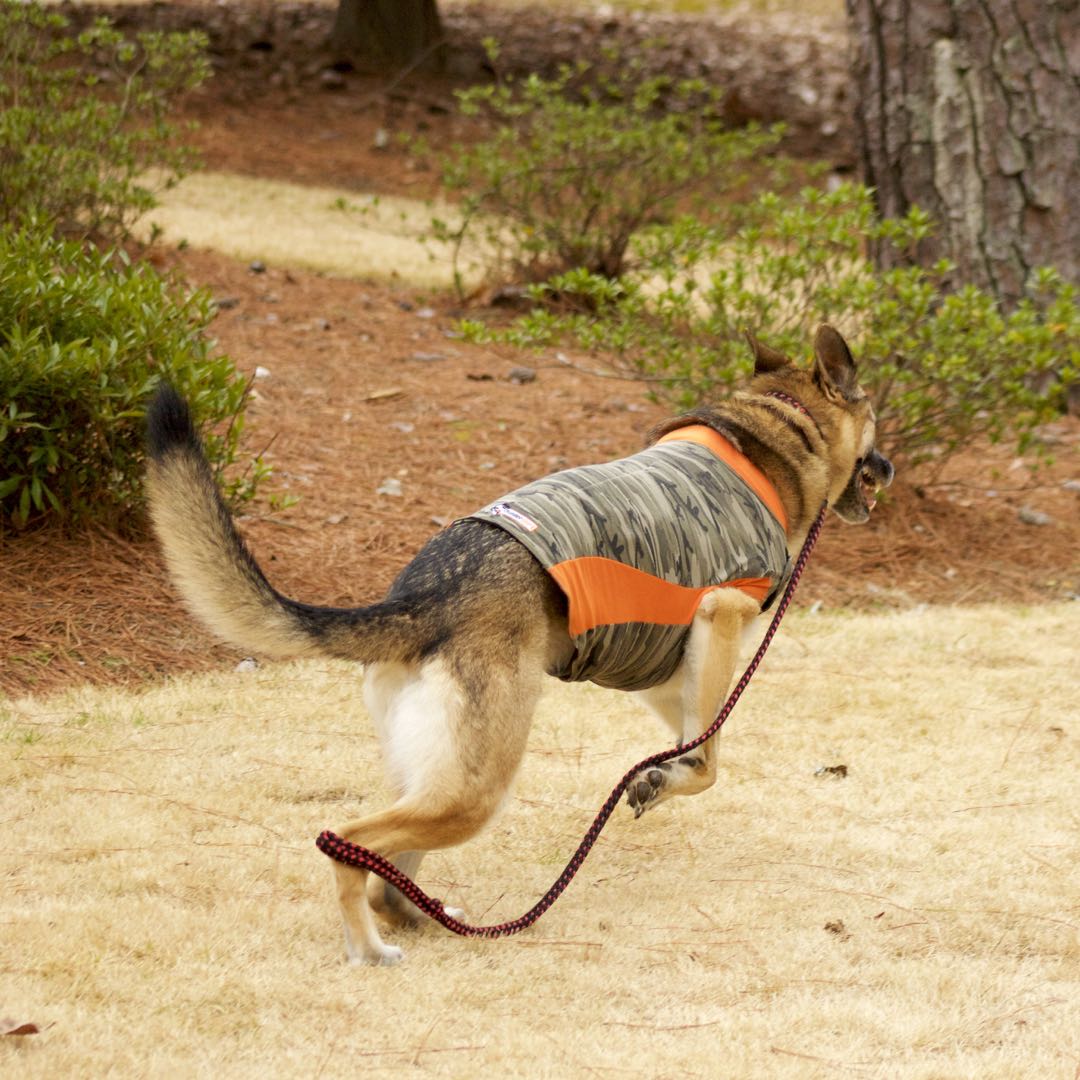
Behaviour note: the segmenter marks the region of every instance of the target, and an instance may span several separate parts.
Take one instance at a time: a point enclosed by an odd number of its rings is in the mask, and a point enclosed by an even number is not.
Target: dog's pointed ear
[[[856,363],[849,348],[840,333],[828,324],[821,324],[815,333],[813,377],[820,389],[827,394],[838,394],[848,400],[858,395],[858,387]]]
[[[786,355],[762,343],[748,330],[744,330],[744,334],[751,348],[755,360],[754,374],[757,375],[778,370],[783,367],[790,365],[791,361]]]

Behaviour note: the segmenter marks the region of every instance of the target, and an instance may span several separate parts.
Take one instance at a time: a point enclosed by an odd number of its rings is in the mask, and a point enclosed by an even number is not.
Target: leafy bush
[[[228,357],[217,352],[203,332],[215,313],[211,298],[205,290],[178,295],[147,265],[132,265],[122,252],[103,252],[28,229],[15,234],[0,232],[0,519],[22,527],[32,520],[53,516],[77,522],[121,523],[139,503],[143,456],[143,420],[146,398],[161,378],[171,381],[191,402],[196,419],[203,422],[229,421],[225,430],[207,437],[208,454],[219,469],[235,459],[246,387]],[[232,495],[250,495],[253,484],[233,485]]]
[[[742,332],[746,329],[795,357],[804,353],[816,322],[831,321],[844,332],[864,360],[862,379],[875,400],[884,446],[913,460],[947,455],[982,435],[996,440],[1009,433],[1025,448],[1035,427],[1058,412],[1063,386],[1080,375],[1080,308],[1076,290],[1048,268],[1035,273],[1029,298],[1005,315],[992,295],[975,288],[948,289],[953,268],[947,261],[879,272],[862,257],[868,237],[911,251],[933,228],[926,214],[915,208],[904,219],[876,222],[870,192],[861,186],[844,185],[831,192],[805,188],[797,197],[763,196],[734,237],[688,217],[651,230],[640,240],[638,270],[618,283],[578,269],[531,290],[541,305],[499,336],[515,344],[539,347],[566,341],[611,355],[624,370],[652,381],[656,394],[683,408],[698,403],[747,374],[751,365]],[[463,325],[473,339],[497,336],[476,322]],[[559,311],[541,303],[554,293],[564,302]],[[567,296],[581,298],[578,310],[564,310]]]
[[[101,18],[79,35],[70,35],[66,18],[21,0],[0,0],[0,225],[19,226],[33,220],[49,223],[59,234],[113,240],[124,238],[133,221],[156,203],[146,175],[154,169],[166,187],[195,165],[193,152],[177,140],[177,128],[167,119],[174,96],[201,83],[210,71],[203,53],[207,39],[199,33],[141,33],[131,41]]]
[[[432,238],[452,247],[457,283],[463,250],[476,251],[492,281],[539,282],[576,267],[609,278],[618,278],[632,265],[631,238],[645,226],[667,219],[679,202],[695,192],[713,197],[744,182],[746,168],[779,140],[779,129],[726,131],[714,117],[715,94],[700,82],[650,78],[634,83],[632,70],[620,84],[607,80],[584,86],[588,68],[583,65],[548,80],[534,74],[520,82],[506,81],[457,92],[461,112],[468,116],[482,115],[495,124],[494,135],[468,147],[460,145],[441,163],[444,186],[462,193],[459,221],[432,220]]]

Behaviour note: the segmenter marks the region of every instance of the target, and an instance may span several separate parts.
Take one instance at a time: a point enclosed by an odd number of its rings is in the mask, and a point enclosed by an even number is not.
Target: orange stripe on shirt
[[[775,488],[765,474],[728,440],[707,425],[690,425],[667,433],[658,440],[658,444],[674,441],[689,441],[705,447],[726,464],[752,489],[779,522],[786,533],[788,529],[788,520],[782,503]]]
[[[583,556],[553,565],[548,570],[569,599],[569,634],[574,637],[598,626],[636,622],[669,625],[687,625],[691,622],[703,596],[714,588],[735,587],[752,597],[759,605],[763,603],[772,585],[769,578],[748,578],[696,588],[675,584],[614,560],[598,556]]]

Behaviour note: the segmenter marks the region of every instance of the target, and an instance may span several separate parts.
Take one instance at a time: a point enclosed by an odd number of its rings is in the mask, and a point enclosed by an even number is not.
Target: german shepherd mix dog
[[[397,578],[384,601],[352,610],[313,606],[284,597],[272,587],[239,536],[215,486],[185,403],[166,386],[149,407],[149,505],[173,579],[189,607],[213,632],[235,645],[277,657],[329,655],[366,665],[365,701],[377,728],[396,803],[336,830],[344,838],[374,849],[412,877],[428,851],[462,843],[483,828],[503,803],[523,753],[544,674],[632,690],[686,743],[708,728],[732,682],[743,632],[784,585],[794,557],[825,502],[849,524],[867,521],[877,489],[890,483],[894,468],[875,448],[875,416],[857,381],[855,361],[839,332],[824,324],[817,331],[810,371],[751,338],[756,372],[747,390],[712,408],[702,408],[664,423],[643,451],[620,461],[561,472],[520,489],[434,536]],[[382,942],[372,911],[402,923],[421,917],[397,890],[355,868],[333,863],[349,960],[393,964],[402,952]],[[700,793],[715,781],[717,762],[712,740],[691,754],[646,771],[630,785],[628,800],[636,816],[673,796]]]

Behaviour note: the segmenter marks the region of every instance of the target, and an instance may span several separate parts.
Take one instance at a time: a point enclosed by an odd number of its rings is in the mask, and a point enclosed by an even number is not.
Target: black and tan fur
[[[436,535],[403,570],[382,602],[359,609],[334,609],[300,604],[274,591],[240,538],[221,500],[183,400],[164,387],[149,409],[148,503],[173,579],[191,610],[219,636],[243,648],[278,657],[332,655],[366,665],[364,698],[378,730],[395,802],[388,808],[335,830],[342,836],[384,854],[413,876],[426,852],[467,841],[489,821],[503,802],[522,756],[544,674],[561,666],[571,648],[564,596],[524,546],[495,526],[471,519]],[[777,352],[752,339],[756,373],[748,389],[722,404],[672,419],[655,434],[695,422],[711,425],[738,447],[771,480],[788,514],[788,552],[796,554],[824,501],[851,524],[868,519],[874,491],[892,479],[892,466],[874,448],[874,410],[857,384],[855,364],[840,334],[825,325],[816,334],[813,368],[805,372]],[[735,589],[708,592],[696,613],[681,665],[669,681],[637,694],[686,743],[708,727],[732,681],[743,632],[759,613],[756,602]],[[334,863],[348,956],[353,962],[394,963],[401,951],[382,942],[372,908],[393,919],[412,920],[418,914],[393,889],[355,869]],[[694,754],[644,775],[630,787],[629,802],[637,815],[670,797],[702,791],[715,782],[716,758],[711,740]]]

